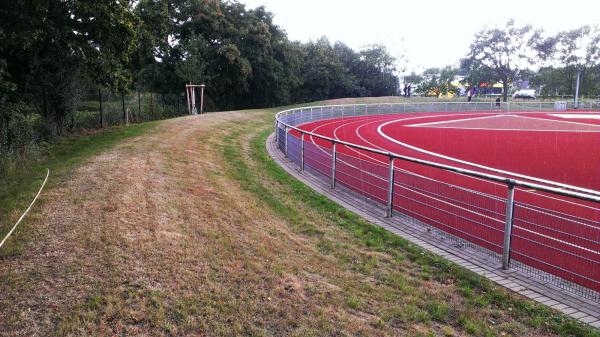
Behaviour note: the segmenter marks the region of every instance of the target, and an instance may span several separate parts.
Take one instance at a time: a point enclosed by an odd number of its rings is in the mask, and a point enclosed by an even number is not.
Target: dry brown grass
[[[259,336],[368,335],[377,336],[436,335],[441,336],[486,335],[485,326],[506,324],[505,328],[489,331],[524,336],[550,335],[542,330],[530,327],[492,306],[473,313],[455,280],[431,280],[423,268],[399,254],[390,254],[368,248],[332,217],[299,202],[290,188],[261,172],[263,168],[253,155],[250,144],[269,124],[270,112],[259,110],[213,114],[165,121],[151,133],[125,142],[77,169],[59,186],[45,193],[42,209],[30,226],[35,238],[22,255],[4,260],[0,267],[0,335],[46,336],[51,335],[131,335],[150,336],[173,335],[204,336],[254,335]],[[231,178],[232,165],[222,154],[229,141],[241,148],[240,155],[254,181],[299,214],[289,217],[269,207],[256,192],[248,189],[243,180]],[[474,321],[471,328],[458,322],[458,314]]]

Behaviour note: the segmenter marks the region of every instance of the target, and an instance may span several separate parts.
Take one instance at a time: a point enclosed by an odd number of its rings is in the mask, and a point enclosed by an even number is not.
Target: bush
[[[30,107],[22,103],[15,104],[7,104],[0,109],[1,114],[0,127],[0,174],[4,174],[15,169],[17,162],[24,160],[35,160],[41,156],[50,132],[43,120],[42,116],[33,111]]]

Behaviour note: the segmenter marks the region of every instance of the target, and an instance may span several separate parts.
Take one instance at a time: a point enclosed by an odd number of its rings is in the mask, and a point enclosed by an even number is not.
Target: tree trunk
[[[507,102],[508,100],[508,81],[506,80],[504,80],[502,84],[503,84],[503,102]]]

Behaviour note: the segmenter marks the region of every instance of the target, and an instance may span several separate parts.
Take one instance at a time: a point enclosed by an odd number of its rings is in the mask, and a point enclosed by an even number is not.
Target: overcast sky
[[[579,27],[584,24],[600,24],[600,2],[596,0],[569,0],[565,1],[547,0],[454,1],[428,0],[364,0],[360,1],[344,0],[239,0],[250,8],[263,5],[275,15],[275,23],[286,30],[290,39],[306,42],[326,35],[332,42],[339,40],[358,50],[369,44],[380,43],[385,44],[394,56],[405,55],[408,62],[408,70],[421,70],[425,67],[443,66],[457,63],[466,53],[475,33],[485,26],[504,25],[509,19],[514,18],[518,24],[529,24],[541,28],[550,33]]]

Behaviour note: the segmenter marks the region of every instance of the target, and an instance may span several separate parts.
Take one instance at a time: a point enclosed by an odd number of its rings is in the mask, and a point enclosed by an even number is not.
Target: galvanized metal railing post
[[[336,185],[336,159],[337,155],[336,148],[336,143],[337,142],[333,141],[332,154],[332,163],[331,182],[331,188],[334,189],[335,189]]]
[[[508,186],[508,194],[506,206],[506,215],[504,233],[503,247],[502,262],[502,269],[505,270],[509,269],[510,265],[511,245],[513,222],[514,201],[515,189],[515,182],[509,179]]]
[[[301,171],[304,171],[304,145],[305,147],[304,140],[304,132],[301,132],[301,165],[300,167]]]
[[[388,185],[387,206],[387,216],[388,218],[392,218],[393,214],[393,202],[394,182],[394,177],[395,173],[394,168],[394,164],[395,158],[391,156],[390,157],[389,168]]]
[[[277,119],[275,122],[275,143],[278,144],[278,133],[279,123]],[[279,145],[276,147],[279,148]]]
[[[286,125],[284,128],[285,133],[284,134],[284,150],[285,158],[288,158],[288,129]]]

